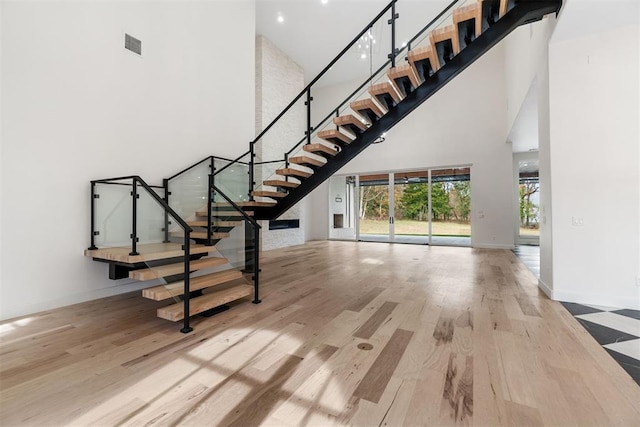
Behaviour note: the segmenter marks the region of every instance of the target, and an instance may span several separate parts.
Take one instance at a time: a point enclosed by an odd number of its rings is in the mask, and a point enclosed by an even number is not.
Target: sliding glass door
[[[404,243],[429,244],[429,213],[428,194],[429,190],[428,179],[428,171],[398,172],[394,174],[395,215],[394,220],[395,242]]]
[[[471,172],[469,167],[431,169],[345,176],[335,176],[330,179],[330,228],[329,237],[334,239],[423,244],[465,246],[471,246],[471,226],[470,222],[471,204]]]
[[[471,225],[470,221],[471,205],[470,168],[449,168],[430,170],[431,223],[430,244],[438,245],[471,246]]]
[[[390,190],[389,181],[390,183],[389,174],[380,174],[376,175],[359,175],[359,199],[358,203],[359,207],[359,239],[365,241],[381,241],[386,242],[393,241],[393,195]]]

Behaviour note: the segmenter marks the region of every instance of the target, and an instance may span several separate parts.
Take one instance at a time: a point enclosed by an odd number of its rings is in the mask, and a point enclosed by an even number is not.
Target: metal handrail
[[[272,123],[260,133],[253,142],[254,143],[262,137],[270,127],[285,114],[287,110],[293,106],[311,87],[314,83],[318,81],[353,44],[357,42],[361,36],[365,34],[367,30],[391,8],[395,2],[391,2],[367,25],[351,43],[347,45],[335,59],[326,67],[320,73],[276,118]],[[370,76],[341,103],[330,113],[323,119],[312,129],[318,129],[334,116],[334,112],[341,109],[383,70],[393,63],[392,59],[389,59]],[[396,56],[399,56],[406,51],[410,50],[412,44],[426,32],[461,0],[453,0],[450,4],[416,34],[406,45],[396,50]],[[303,143],[309,139],[306,135],[285,154],[290,155]]]
[[[142,186],[151,196],[164,210],[166,216],[171,215],[184,231],[184,238],[183,249],[184,253],[183,306],[184,315],[183,322],[182,333],[188,333],[193,330],[190,326],[190,258],[191,254],[190,249],[190,240],[192,229],[168,204],[166,201],[159,197],[153,189],[139,175],[132,175],[120,177],[103,179],[91,181],[91,245],[89,249],[96,249],[94,233],[95,223],[95,184],[114,184],[114,181],[131,180],[132,210],[131,256],[140,255],[137,251],[137,211],[138,185]]]
[[[253,259],[253,270],[254,292],[254,298],[253,303],[257,304],[261,302],[259,298],[259,274],[260,270],[259,265],[259,234],[261,227],[254,218],[250,217],[243,209],[234,202],[212,182],[211,185],[213,191],[221,195],[235,210],[241,214],[245,221],[250,223],[253,227],[253,235],[252,237],[254,242]]]
[[[241,214],[246,221],[250,222],[253,226],[258,228],[258,230],[262,228],[253,218],[246,214],[246,212],[228,197],[224,192],[214,185],[212,185],[213,190],[218,193],[237,211]]]
[[[251,154],[249,150],[238,157],[234,160],[231,160],[228,164],[224,166],[219,170],[215,172],[215,175],[223,171],[232,165],[236,163],[248,165],[250,164],[246,162],[241,162],[240,159],[244,157],[249,154]]]
[[[299,100],[305,95],[318,80],[323,77],[326,73],[352,46],[356,44],[361,37],[397,2],[397,0],[392,0],[375,18],[371,20],[357,36],[332,60],[297,96],[288,104],[278,116],[266,127],[260,133],[250,144],[254,144],[263,137],[271,127]]]
[[[175,218],[178,224],[186,231],[192,232],[194,230],[160,197],[152,190],[152,186],[148,185],[139,175],[130,175],[121,177],[109,178],[89,181],[93,184],[107,184],[114,183],[111,181],[120,181],[128,179],[133,179],[134,183],[130,184],[123,183],[123,185],[134,185],[136,180],[147,190],[157,203],[161,205],[165,211]],[[156,188],[162,188],[164,187],[153,186]]]

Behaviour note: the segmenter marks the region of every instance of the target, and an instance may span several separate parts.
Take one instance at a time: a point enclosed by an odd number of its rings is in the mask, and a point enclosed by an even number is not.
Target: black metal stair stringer
[[[345,165],[373,142],[383,133],[389,130],[492,48],[519,26],[542,19],[545,15],[559,11],[563,0],[521,0],[511,10],[429,78],[365,131],[357,136],[355,140],[343,147],[341,151],[310,177],[303,180],[299,186],[291,190],[287,196],[278,201],[276,206],[268,208],[254,208],[254,219],[274,219],[285,212]]]

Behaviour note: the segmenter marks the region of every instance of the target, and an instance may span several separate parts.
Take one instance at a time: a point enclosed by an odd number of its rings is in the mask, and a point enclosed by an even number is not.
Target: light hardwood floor
[[[220,425],[227,426],[354,425],[371,426],[454,425],[640,425],[640,389],[559,303],[551,301],[537,291],[536,279],[510,251],[343,242],[312,242],[307,245],[264,253],[262,267],[263,303],[255,306],[247,300],[214,317],[194,319],[195,332],[183,336],[178,325],[155,317],[155,309],[162,305],[132,293],[58,309],[0,324],[0,425],[92,425]]]

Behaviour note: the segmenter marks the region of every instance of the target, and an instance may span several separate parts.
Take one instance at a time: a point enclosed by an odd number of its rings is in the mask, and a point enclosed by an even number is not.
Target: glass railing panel
[[[147,189],[138,184],[137,189],[138,198],[137,201],[137,236],[140,244],[155,243],[160,243],[164,241],[165,215],[165,210],[163,206],[149,193]],[[164,198],[164,190],[160,188],[151,188],[161,200]],[[169,230],[179,228],[176,221],[169,220]]]
[[[194,217],[197,211],[206,207],[208,196],[207,190],[209,185],[209,176],[211,169],[211,163],[210,159],[206,159],[201,162],[190,169],[175,177],[169,180],[168,185],[169,194],[168,203],[171,208],[179,215],[185,219]]]
[[[255,161],[257,163],[270,162],[284,160],[284,154],[300,141],[304,140],[307,127],[306,104],[306,94],[296,100],[288,110],[283,112],[281,116],[264,134],[264,135],[256,140],[254,145]],[[276,108],[270,108],[263,114],[262,123],[258,125],[260,129],[265,129],[276,116],[274,114],[268,115],[267,113],[271,111],[278,112],[287,105],[283,105]],[[255,177],[264,179],[264,175]],[[295,97],[296,93],[293,93],[291,99]],[[255,182],[260,182],[257,178]]]
[[[245,233],[246,221],[238,217],[237,215],[226,218],[220,218],[215,221],[224,225],[215,227],[217,233],[226,233],[228,236],[221,239],[215,245],[216,250],[229,261],[229,268],[235,268],[244,269],[245,261]]]
[[[216,171],[214,181],[215,186],[219,188],[234,202],[244,202],[249,200],[249,154],[237,160],[233,161],[222,159],[214,158],[215,169]]]
[[[96,246],[100,248],[125,246],[131,244],[132,220],[132,184],[124,182],[118,183],[96,183],[94,193],[97,197],[93,200],[94,206],[94,241]]]
[[[283,153],[290,158],[304,155],[324,162],[325,160],[304,151],[304,145],[309,141],[304,134],[307,124],[306,114],[310,114],[312,129],[310,142],[336,146],[317,135],[324,131],[337,129],[333,121],[336,116],[353,115],[367,124],[372,119],[358,115],[350,106],[352,102],[371,98],[370,88],[379,83],[390,83],[387,73],[392,66],[390,56],[392,49],[392,25],[388,24],[393,10],[389,9],[367,27],[362,33],[344,52],[311,86],[310,95],[313,99],[310,104],[310,111],[304,103],[307,98],[307,92],[276,122],[258,139],[255,145],[257,162],[255,174],[256,190],[260,190],[263,181],[270,178],[283,179],[275,174],[276,169],[287,167],[309,171],[306,167],[284,163]],[[408,63],[408,52],[412,50],[429,47],[434,41],[429,39],[431,34],[456,34],[462,48],[479,34],[469,35],[464,25],[454,25],[454,11],[467,6],[466,12],[486,4],[473,0],[460,0],[451,4],[443,11],[436,5],[429,2],[418,2],[396,3],[395,10],[400,16],[395,22],[395,67],[405,67]],[[454,49],[454,39],[450,42],[443,35],[434,48],[441,66],[453,56],[448,50]],[[417,81],[420,85],[430,75],[419,74]],[[383,115],[392,106],[381,103]],[[436,17],[425,27],[429,17]],[[406,93],[411,91],[412,87],[406,87]],[[302,132],[302,138],[294,138]],[[341,127],[346,134],[351,133]]]

